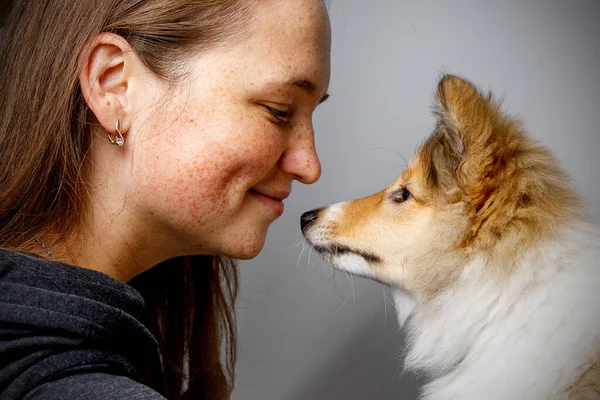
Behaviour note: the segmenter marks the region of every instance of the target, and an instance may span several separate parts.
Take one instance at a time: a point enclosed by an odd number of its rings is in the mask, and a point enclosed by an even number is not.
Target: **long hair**
[[[211,256],[192,256],[168,260],[135,277],[130,283],[142,294],[146,302],[146,326],[156,337],[162,357],[170,398],[195,399],[228,399],[233,387],[236,347],[235,322],[233,307],[237,293],[238,283],[237,269],[233,261],[225,257]]]
[[[56,245],[77,237],[77,228],[84,223],[90,201],[88,194],[89,155],[96,122],[80,91],[78,76],[87,55],[83,52],[87,44],[100,32],[112,32],[125,38],[152,73],[174,85],[183,77],[181,60],[189,54],[205,51],[242,35],[248,22],[249,0],[21,0],[15,4],[3,27],[4,37],[0,37],[0,247],[16,251],[31,249],[36,237],[48,235]],[[194,256],[171,259],[152,268],[130,282],[144,297],[147,307],[146,323],[158,341],[168,385],[169,398],[228,398],[232,389],[235,358],[235,322],[233,309],[238,285],[237,268],[232,260],[215,256]]]

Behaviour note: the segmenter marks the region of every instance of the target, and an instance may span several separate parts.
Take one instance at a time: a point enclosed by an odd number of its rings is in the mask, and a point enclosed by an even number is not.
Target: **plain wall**
[[[322,180],[311,186],[295,185],[284,215],[272,225],[264,251],[254,260],[241,262],[242,286],[238,305],[239,327],[239,357],[234,400],[303,400],[416,399],[418,381],[401,373],[403,338],[382,285],[334,271],[302,248],[299,218],[304,210],[377,192],[397,178],[418,144],[432,131],[434,121],[429,112],[435,85],[442,70],[467,77],[485,90],[491,89],[504,99],[505,110],[523,116],[529,133],[550,147],[573,178],[574,187],[585,197],[588,214],[597,224],[600,220],[599,154],[600,143],[600,0],[434,1],[332,0],[330,7],[333,35],[331,97],[315,114],[316,141],[323,168]]]

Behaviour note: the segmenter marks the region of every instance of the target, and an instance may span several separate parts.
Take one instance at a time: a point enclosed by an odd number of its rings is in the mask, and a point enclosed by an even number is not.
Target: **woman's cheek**
[[[151,159],[153,166],[145,177],[146,185],[144,199],[149,207],[177,223],[202,224],[218,215],[233,213],[235,208],[241,205],[248,189],[262,180],[270,176],[285,148],[286,137],[284,132],[261,115],[251,118],[232,119],[227,122],[214,120],[200,124],[189,116],[182,117],[172,128],[172,134],[165,140],[157,140],[156,136],[147,142],[144,151]],[[164,209],[157,210],[157,206]]]
[[[220,208],[226,197],[227,187],[226,189],[227,181],[225,177],[223,165],[214,162],[210,163],[202,162],[202,160],[195,160],[185,164],[179,168],[180,174],[169,178],[165,189],[165,201],[172,214],[179,215],[186,218],[191,218],[194,222],[199,223],[206,219],[206,214],[212,210]]]

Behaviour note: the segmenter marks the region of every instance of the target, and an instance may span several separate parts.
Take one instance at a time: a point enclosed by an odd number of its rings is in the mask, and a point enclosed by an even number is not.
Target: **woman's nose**
[[[289,147],[283,154],[279,162],[279,169],[294,176],[295,179],[304,184],[311,184],[317,182],[321,175],[321,165],[315,148],[313,132],[309,136],[298,140]]]

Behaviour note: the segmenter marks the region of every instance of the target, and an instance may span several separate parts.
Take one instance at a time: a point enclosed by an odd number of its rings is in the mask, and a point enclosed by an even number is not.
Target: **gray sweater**
[[[165,382],[155,339],[140,321],[144,305],[142,297],[133,288],[102,273],[22,254],[0,250],[0,400],[21,399],[39,400],[44,399],[102,400],[117,399],[164,399]]]

